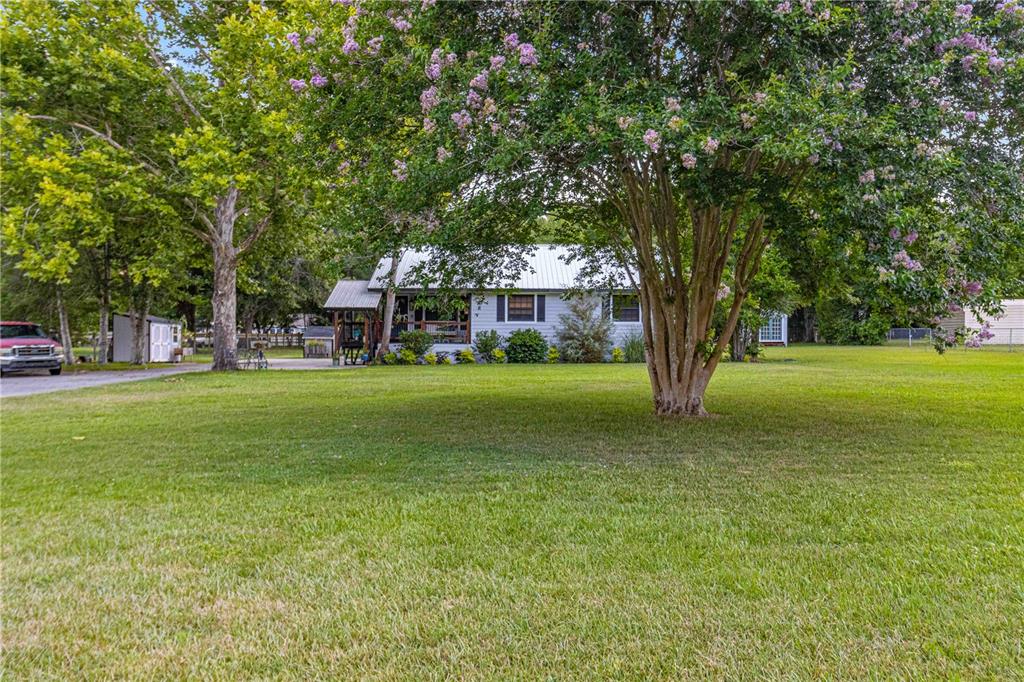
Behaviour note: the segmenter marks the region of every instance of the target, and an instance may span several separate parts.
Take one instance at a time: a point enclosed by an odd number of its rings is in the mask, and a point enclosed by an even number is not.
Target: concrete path
[[[50,376],[46,371],[17,373],[3,376],[0,380],[0,397],[14,397],[96,386],[136,381],[176,374],[209,370],[209,365],[201,363],[183,363],[181,364],[134,370],[91,371],[73,372],[66,371],[57,376]]]

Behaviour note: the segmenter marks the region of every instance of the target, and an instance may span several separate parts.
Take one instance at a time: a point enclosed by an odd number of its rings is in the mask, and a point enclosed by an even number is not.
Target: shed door
[[[166,362],[170,360],[171,332],[170,325],[152,323],[150,329],[150,339],[151,343],[150,358],[152,362]]]

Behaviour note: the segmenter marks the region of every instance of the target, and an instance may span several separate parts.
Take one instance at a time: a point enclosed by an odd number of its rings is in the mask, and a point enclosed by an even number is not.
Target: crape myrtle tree
[[[583,228],[589,257],[610,259],[639,292],[649,374],[658,415],[705,415],[704,393],[740,316],[766,248],[778,240],[814,237],[839,249],[861,248],[882,281],[930,318],[955,305],[985,305],[1000,287],[1000,259],[1020,256],[1022,34],[1024,7],[1016,0],[980,3],[935,2],[847,3],[784,0],[780,2],[450,3],[298,3],[290,17],[289,85],[317,126],[345,139],[371,121],[367,145],[406,131],[407,143],[366,156],[353,177],[361,182],[417,185],[443,181],[452,199],[443,205],[431,241],[453,261],[481,276],[495,264],[473,259],[486,245],[505,244],[510,254],[539,214],[554,215]],[[718,298],[728,302],[723,325],[713,325]]]

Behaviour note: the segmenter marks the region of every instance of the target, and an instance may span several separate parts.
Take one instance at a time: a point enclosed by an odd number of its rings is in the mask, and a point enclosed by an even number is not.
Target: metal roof
[[[324,308],[333,309],[372,310],[377,308],[381,297],[380,290],[370,291],[368,287],[370,282],[366,280],[339,280],[336,284],[326,303]]]
[[[531,253],[525,254],[526,266],[515,278],[490,284],[489,289],[533,290],[551,291],[568,289],[586,284],[582,279],[591,274],[583,272],[587,269],[587,262],[579,258],[573,259],[571,247],[556,245],[540,245]],[[398,269],[397,280],[400,288],[419,288],[420,284],[409,275],[412,269],[430,258],[430,250],[409,250],[403,253]],[[384,288],[390,268],[390,258],[383,258],[377,265],[370,284],[373,290],[380,291]],[[617,282],[628,287],[628,280],[618,268],[606,266],[600,274],[604,281],[614,277]]]

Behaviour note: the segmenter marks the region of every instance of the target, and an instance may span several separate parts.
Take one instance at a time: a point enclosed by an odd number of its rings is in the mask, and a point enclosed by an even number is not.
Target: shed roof
[[[322,326],[309,326],[304,329],[303,336],[304,339],[333,339],[334,332],[332,327]]]
[[[580,258],[573,259],[570,247],[559,245],[539,245],[530,253],[526,254],[526,267],[514,278],[492,283],[490,289],[534,290],[541,291],[566,290],[582,284],[580,280],[588,264]],[[398,271],[397,281],[400,288],[419,288],[419,282],[415,282],[410,274],[414,268],[430,258],[430,250],[409,250],[403,252]],[[390,259],[384,258],[378,263],[369,285],[375,292],[384,289],[390,267]],[[621,283],[626,279],[620,269],[607,265],[601,274],[604,279],[613,278]]]
[[[380,290],[370,291],[368,287],[370,282],[366,280],[339,280],[336,284],[326,303],[324,308],[333,309],[374,310],[378,307],[381,296]]]

